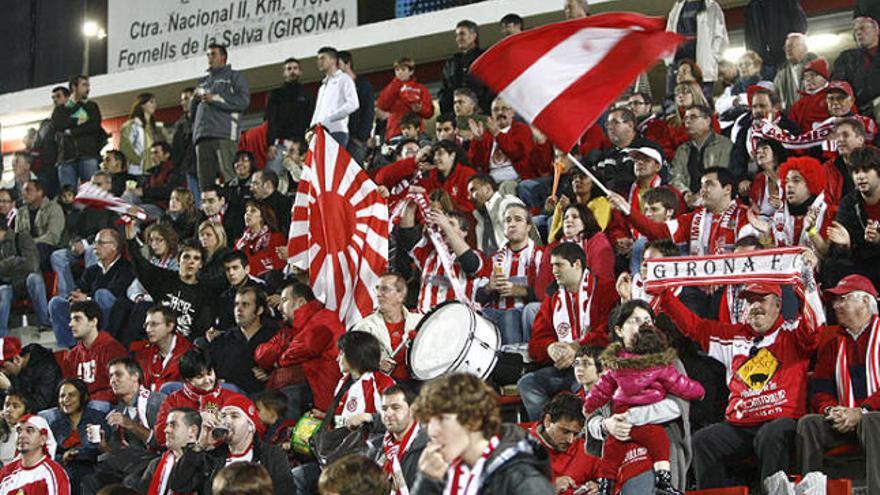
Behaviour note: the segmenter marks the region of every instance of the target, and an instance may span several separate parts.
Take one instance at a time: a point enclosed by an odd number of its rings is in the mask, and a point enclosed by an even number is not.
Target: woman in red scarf
[[[286,241],[283,235],[278,231],[276,219],[274,212],[267,204],[256,200],[251,200],[246,203],[244,217],[245,229],[242,236],[235,243],[235,249],[244,252],[248,259],[249,271],[252,276],[260,276],[271,270],[280,270],[284,268],[286,260],[279,256],[276,248],[285,246]]]

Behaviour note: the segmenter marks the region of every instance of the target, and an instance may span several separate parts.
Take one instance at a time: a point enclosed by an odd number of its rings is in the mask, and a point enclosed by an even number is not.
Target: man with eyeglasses
[[[154,305],[148,309],[143,328],[148,339],[134,342],[130,345],[130,349],[143,371],[143,385],[151,391],[158,391],[165,383],[182,381],[178,363],[183,355],[192,347],[191,342],[176,333],[176,315],[169,307],[162,305]]]
[[[619,194],[626,194],[635,179],[633,168],[633,162],[627,150],[631,148],[652,147],[663,153],[660,145],[641,136],[638,131],[636,117],[632,110],[626,107],[618,107],[610,112],[606,121],[608,137],[612,144],[610,148],[604,151],[599,159],[592,164],[592,168],[597,177],[608,187]]]
[[[841,52],[836,59],[832,73],[832,79],[846,81],[852,85],[859,110],[865,115],[871,116],[875,114],[874,110],[875,102],[880,95],[878,80],[880,72],[880,56],[878,56],[878,44],[880,44],[880,27],[877,20],[870,17],[863,16],[853,19],[853,36],[858,46]]]
[[[792,321],[784,321],[781,314],[782,289],[778,284],[754,283],[747,286],[738,296],[748,301],[746,323],[724,323],[695,316],[669,289],[661,295],[661,307],[684,335],[693,340],[710,356],[722,363],[726,368],[729,392],[725,421],[708,426],[693,435],[694,465],[698,489],[717,488],[737,484],[727,476],[731,458],[744,459],[753,455],[757,457],[762,480],[781,470],[788,472],[793,464],[791,457],[797,421],[806,411],[807,394],[805,377],[816,343],[816,329],[807,317],[800,317]]]
[[[637,118],[637,129],[639,133],[647,139],[659,144],[662,148],[664,158],[668,159],[673,156],[676,148],[680,143],[681,137],[677,136],[673,126],[662,116],[652,112],[653,108],[652,100],[648,94],[643,92],[634,92],[629,98],[627,102],[627,106]]]
[[[868,278],[860,275],[850,275],[841,280],[835,287],[826,291],[839,324],[823,328],[822,335],[828,337],[818,350],[816,364],[809,385],[811,391],[810,404],[818,414],[809,414],[798,421],[798,455],[803,473],[822,470],[825,451],[840,445],[857,443],[862,446],[867,463],[866,474],[868,493],[880,493],[880,463],[875,462],[880,454],[880,354],[880,321],[878,317],[877,290]]]
[[[408,339],[409,333],[413,331],[423,317],[422,313],[410,312],[404,304],[407,296],[406,280],[400,274],[393,272],[387,272],[380,277],[376,290],[378,306],[374,312],[353,326],[351,331],[363,331],[371,334],[379,340],[383,353],[380,369],[393,377],[398,381],[404,381],[410,379],[406,356],[406,347],[401,348],[401,344]]]
[[[529,163],[529,158],[533,144],[532,133],[528,125],[514,119],[515,113],[512,107],[498,96],[492,103],[490,117],[486,119],[485,125],[474,120],[469,120],[469,126],[473,134],[468,156],[474,168],[488,174],[500,185],[508,181],[517,182],[522,179],[527,179],[536,176]]]

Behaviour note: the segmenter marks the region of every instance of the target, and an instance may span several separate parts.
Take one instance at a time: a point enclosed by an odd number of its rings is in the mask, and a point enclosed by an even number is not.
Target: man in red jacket
[[[586,485],[588,492],[598,486],[594,481],[598,476],[601,459],[586,453],[584,437],[579,434],[583,429],[585,420],[582,410],[583,403],[577,395],[562,393],[547,403],[542,412],[542,419],[529,429],[529,433],[543,445],[550,457],[554,485],[558,494],[570,495],[579,488]]]
[[[607,328],[608,316],[617,299],[613,281],[598,278],[586,268],[586,255],[578,243],[565,242],[554,247],[550,253],[552,270],[559,289],[544,300],[534,320],[532,334],[528,346],[529,357],[536,363],[545,367],[524,375],[518,382],[518,388],[530,420],[535,421],[539,419],[541,410],[545,403],[558,392],[565,390],[577,390],[578,386],[575,380],[572,366],[576,351],[583,345],[606,345],[608,341]]]
[[[498,97],[492,102],[492,114],[486,121],[486,126],[472,119],[468,122],[473,134],[468,153],[472,166],[481,171],[488,174],[499,184],[509,181],[531,178],[535,175],[529,162],[533,142],[531,129],[524,123],[514,120],[515,111],[507,102]]]
[[[747,323],[730,324],[701,318],[692,313],[669,289],[662,294],[661,307],[683,334],[696,342],[706,352],[726,367],[729,392],[725,421],[701,429],[693,436],[694,464],[697,486],[701,489],[731,486],[727,470],[732,458],[745,459],[754,454],[758,459],[762,480],[781,470],[789,471],[797,421],[806,410],[806,371],[815,346],[816,328],[804,317],[787,323],[781,316],[781,287],[774,284],[750,284],[739,295],[749,303]]]
[[[434,113],[433,102],[430,92],[425,86],[417,82],[414,74],[415,66],[415,61],[407,56],[394,61],[394,68],[395,78],[390,81],[380,93],[376,101],[376,108],[388,113],[385,136],[385,142],[389,141],[400,134],[400,121],[406,114],[411,113],[417,114],[423,119],[429,119]],[[423,126],[420,122],[419,131],[423,131]]]
[[[148,340],[135,341],[130,345],[130,349],[144,373],[143,385],[150,390],[156,392],[166,383],[171,382],[181,381],[180,373],[178,364],[181,358],[192,346],[190,342],[176,333],[176,315],[168,306],[160,305],[155,305],[147,310],[144,328]]]
[[[870,280],[860,275],[849,275],[841,280],[835,287],[825,292],[830,296],[839,325],[824,328],[821,335],[829,337],[819,348],[815,368],[810,381],[810,404],[816,413],[803,416],[798,423],[798,453],[803,473],[822,470],[825,451],[838,445],[857,443],[862,446],[867,463],[866,474],[868,493],[880,493],[880,464],[876,460],[880,454],[880,350],[880,322],[876,300],[878,293]]]
[[[810,131],[815,123],[820,123],[824,121],[830,116],[826,99],[829,75],[827,61],[820,57],[808,63],[803,70],[803,88],[800,92],[801,96],[793,105],[790,112],[790,119],[797,124],[803,132]]]
[[[92,405],[107,411],[110,409],[110,402],[115,400],[109,381],[109,362],[116,358],[127,356],[127,350],[108,333],[98,329],[101,310],[97,303],[92,300],[73,302],[70,308],[70,329],[77,343],[64,358],[63,374],[65,378],[78,377],[87,384]]]

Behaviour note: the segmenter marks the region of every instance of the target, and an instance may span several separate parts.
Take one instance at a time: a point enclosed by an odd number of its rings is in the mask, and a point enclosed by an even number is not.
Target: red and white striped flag
[[[506,38],[479,57],[471,67],[471,72],[506,101],[524,118],[544,133],[559,148],[567,152],[573,147],[586,130],[619,95],[645,70],[685,38],[677,34],[665,31],[665,20],[628,13],[608,13],[540,27]]]
[[[373,311],[375,306],[375,287],[381,274],[387,270],[389,226],[387,206],[374,183],[352,157],[322,127],[318,126],[311,140],[292,211],[288,248],[291,265],[308,271],[311,286],[316,297],[329,309],[335,311],[346,326],[352,325]]]

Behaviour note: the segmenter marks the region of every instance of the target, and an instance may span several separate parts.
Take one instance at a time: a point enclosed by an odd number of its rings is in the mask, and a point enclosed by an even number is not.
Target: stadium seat
[[[709,489],[690,491],[685,492],[689,495],[749,495],[748,487],[740,486],[738,487],[719,488],[713,489]]]

